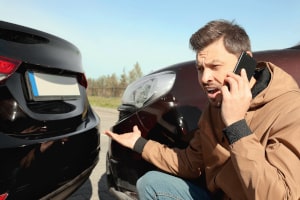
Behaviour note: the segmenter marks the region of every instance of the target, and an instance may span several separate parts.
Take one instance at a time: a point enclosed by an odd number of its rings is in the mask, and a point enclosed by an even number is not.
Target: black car
[[[195,61],[189,61],[164,68],[149,74],[134,82],[126,88],[122,100],[122,105],[119,106],[119,119],[116,124],[112,127],[112,131],[121,134],[127,132],[131,132],[133,125],[138,125],[144,138],[154,140],[172,147],[183,148],[187,146],[194,133],[197,128],[197,123],[204,107],[207,103],[207,99],[205,95],[201,90],[198,80]],[[120,145],[114,141],[110,140],[109,149],[107,153],[107,182],[110,191],[120,199],[137,199],[135,185],[138,178],[148,171],[156,168],[142,159],[140,155]],[[254,57],[259,61],[270,61],[279,66],[294,76],[294,77],[300,85],[300,45],[285,49],[255,52]]]
[[[87,83],[83,70],[80,51],[72,44],[60,38],[40,31],[10,23],[0,21],[0,143],[0,200],[31,199],[65,199],[86,181],[99,160],[100,142],[99,125],[101,119],[94,113],[89,104],[86,93]]]

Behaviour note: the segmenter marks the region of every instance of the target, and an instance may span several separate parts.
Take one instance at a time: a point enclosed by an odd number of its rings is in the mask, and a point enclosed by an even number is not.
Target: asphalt
[[[108,137],[102,133],[114,125],[118,118],[118,114],[117,110],[97,107],[93,107],[94,111],[97,113],[100,118],[100,130],[101,134],[100,143],[101,144],[100,159],[98,163],[92,173],[89,179],[70,197],[66,200],[117,200],[108,190],[106,183],[106,176],[105,172],[106,168],[105,159],[108,146]]]

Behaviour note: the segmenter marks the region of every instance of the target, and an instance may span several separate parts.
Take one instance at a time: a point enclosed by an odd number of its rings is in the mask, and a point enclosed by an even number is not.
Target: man
[[[239,200],[250,199],[300,199],[300,93],[297,84],[290,75],[271,63],[265,62],[258,63],[255,73],[249,82],[244,68],[239,75],[232,72],[242,51],[252,56],[250,42],[247,34],[242,27],[224,20],[216,20],[209,23],[192,35],[190,42],[192,48],[196,53],[196,57],[199,81],[209,100],[209,104],[199,120],[199,130],[195,135],[186,149],[171,149],[157,142],[142,138],[137,126],[133,127],[133,132],[119,135],[108,131],[104,132],[117,142],[140,153],[144,159],[155,165],[164,172],[148,172],[138,180],[137,185],[139,199],[211,199],[215,198]],[[189,180],[205,175],[206,188],[200,186]]]

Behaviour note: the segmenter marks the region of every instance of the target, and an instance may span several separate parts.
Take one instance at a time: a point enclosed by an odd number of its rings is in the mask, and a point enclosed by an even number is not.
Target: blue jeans
[[[209,192],[203,188],[189,181],[164,173],[156,171],[150,171],[146,173],[146,174],[139,178],[136,185],[138,194],[140,200],[210,200]]]

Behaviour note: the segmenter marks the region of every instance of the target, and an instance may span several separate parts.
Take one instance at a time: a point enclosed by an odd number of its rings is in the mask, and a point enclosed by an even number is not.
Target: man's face
[[[210,102],[214,106],[220,106],[222,101],[222,97],[220,87],[227,83],[223,83],[227,73],[233,71],[238,59],[236,55],[229,53],[225,48],[223,42],[223,38],[222,38],[204,48],[202,51],[197,52],[197,57],[196,59],[197,63],[198,75],[198,79],[200,84],[207,96]]]

